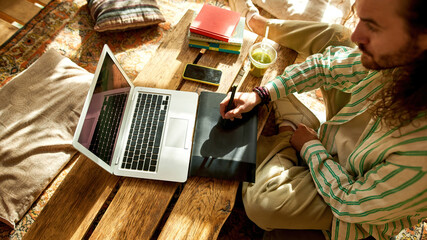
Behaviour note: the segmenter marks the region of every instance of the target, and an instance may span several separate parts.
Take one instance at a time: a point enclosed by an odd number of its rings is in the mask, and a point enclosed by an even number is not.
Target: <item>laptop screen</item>
[[[89,106],[78,141],[91,152],[110,166],[121,123],[123,116],[127,98],[131,87],[122,73],[107,52],[104,60],[96,80],[97,81],[90,102]]]

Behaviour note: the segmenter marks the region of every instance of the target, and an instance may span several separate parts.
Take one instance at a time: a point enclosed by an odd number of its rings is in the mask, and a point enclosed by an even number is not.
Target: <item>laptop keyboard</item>
[[[128,169],[155,172],[157,169],[160,150],[161,137],[163,131],[166,114],[169,102],[169,96],[156,94],[144,93],[139,93],[136,106],[126,147],[121,168]]]
[[[122,93],[113,95],[105,96],[102,107],[89,149],[91,151],[96,155],[100,157],[105,163],[110,164],[114,146],[116,137],[118,130],[122,114],[125,106],[126,100],[128,93]]]

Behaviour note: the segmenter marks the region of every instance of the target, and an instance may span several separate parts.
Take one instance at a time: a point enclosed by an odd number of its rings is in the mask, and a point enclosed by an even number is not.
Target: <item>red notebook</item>
[[[240,19],[240,14],[236,12],[214,6],[206,4],[205,3],[199,13],[193,21],[190,26],[190,31],[199,34],[223,41],[228,42],[232,35]]]

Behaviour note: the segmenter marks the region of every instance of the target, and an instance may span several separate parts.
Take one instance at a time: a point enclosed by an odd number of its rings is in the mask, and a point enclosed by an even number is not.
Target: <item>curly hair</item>
[[[424,51],[412,64],[405,66],[387,70],[383,70],[384,79],[384,87],[381,92],[369,99],[375,103],[369,109],[375,120],[381,118],[390,127],[400,127],[408,124],[419,115],[427,113],[427,102],[424,97],[427,93],[427,82],[425,79],[427,62],[426,57],[427,53]],[[417,38],[419,34],[427,34],[427,15],[425,12],[427,0],[401,0],[399,4],[402,4],[397,13],[406,21],[406,30],[413,40]],[[357,15],[355,9],[356,2],[354,2],[348,15],[343,20],[344,25],[351,19]]]
[[[392,81],[387,82],[384,89],[372,100],[376,102],[370,109],[376,119],[382,118],[387,125],[391,127],[397,127],[406,125],[419,115],[427,113],[427,103],[426,99],[427,89],[426,73],[427,59],[427,54],[425,50],[413,63],[406,66],[399,67],[388,71],[383,71],[386,79],[392,79]],[[413,39],[417,39],[417,36],[421,33],[425,34],[427,31],[426,14],[424,13],[426,5],[426,0],[406,0],[401,2],[406,5],[401,8],[399,13],[406,22],[407,31]]]
[[[425,77],[426,73],[427,59],[427,54],[424,52],[420,58],[413,64],[383,72],[385,77],[384,79],[392,79],[392,81],[388,81],[383,89],[372,101],[376,101],[370,109],[375,119],[382,118],[389,127],[400,127],[408,124],[420,114],[427,112],[427,103],[426,99],[427,89],[427,82]]]

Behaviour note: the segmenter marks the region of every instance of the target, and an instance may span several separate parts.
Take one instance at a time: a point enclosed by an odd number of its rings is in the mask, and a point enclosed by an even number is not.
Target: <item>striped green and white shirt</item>
[[[303,63],[289,66],[282,75],[277,77],[266,85],[273,100],[295,92],[303,92],[323,87],[327,89],[335,88],[351,94],[350,101],[332,118],[321,126],[318,139],[306,143],[301,151],[301,156],[307,163],[319,194],[330,207],[334,215],[331,232],[328,232],[331,239],[362,239],[371,235],[377,239],[387,239],[398,234],[402,229],[415,225],[427,217],[427,119],[425,115],[413,120],[412,124],[399,128],[389,128],[380,120],[374,121],[366,110],[372,102],[367,100],[382,90],[383,82],[379,80],[384,77],[380,71],[369,71],[361,65],[361,52],[357,49],[342,47],[328,47],[323,54],[314,54]]]

